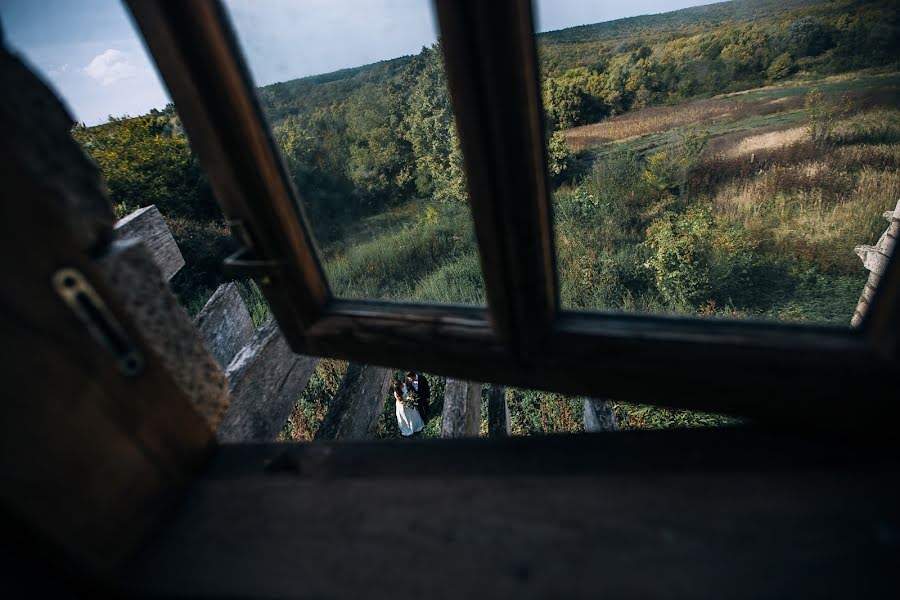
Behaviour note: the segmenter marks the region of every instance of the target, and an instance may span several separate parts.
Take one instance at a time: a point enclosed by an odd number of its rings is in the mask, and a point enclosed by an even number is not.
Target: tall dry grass
[[[784,258],[815,264],[822,270],[853,273],[859,270],[859,261],[852,249],[857,245],[873,242],[885,227],[880,214],[893,208],[900,197],[900,174],[895,170],[883,170],[866,167],[853,173],[831,171],[827,159],[819,162],[799,164],[790,174],[794,179],[793,184],[786,184],[786,169],[778,168],[755,177],[748,181],[736,181],[721,188],[713,199],[717,214],[725,221],[738,226],[763,248]]]
[[[802,105],[802,98],[789,97],[776,99],[766,98],[739,100],[729,100],[713,99],[694,101],[674,106],[652,107],[611,118],[601,122],[570,129],[565,132],[568,144],[573,151],[578,151],[609,142],[626,140],[679,128],[702,124],[707,125],[719,122],[730,122],[757,116],[763,116],[795,110]]]

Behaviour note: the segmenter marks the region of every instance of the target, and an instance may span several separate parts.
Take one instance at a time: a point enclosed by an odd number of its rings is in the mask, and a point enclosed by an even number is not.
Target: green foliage
[[[657,287],[664,298],[671,304],[677,306],[698,306],[710,298],[712,289],[711,267],[713,218],[708,211],[700,208],[693,208],[683,215],[668,213],[653,223],[648,230],[646,244],[653,251],[646,265],[653,273]]]
[[[465,201],[467,197],[463,173],[462,156],[443,68],[443,60],[439,45],[429,49],[423,49],[420,59],[423,63],[412,83],[413,87],[409,96],[404,124],[404,136],[411,144],[416,167],[416,188],[421,195],[443,202]]]
[[[169,226],[185,260],[185,265],[174,277],[171,284],[185,306],[193,312],[199,311],[206,299],[224,279],[221,267],[222,260],[236,248],[225,225],[204,175],[192,153],[173,109],[169,107],[165,112],[156,111],[141,117],[111,118],[107,124],[89,128],[77,125],[71,134],[99,166],[105,178],[118,217],[122,217],[142,207],[156,205]]]
[[[787,32],[785,41],[788,49],[794,57],[799,58],[811,56],[817,56],[832,46],[831,28],[822,21],[814,16],[807,15],[799,18],[792,22]]]
[[[549,172],[555,179],[559,179],[563,177],[571,167],[573,156],[566,140],[565,134],[560,131],[557,131],[552,133],[548,141],[548,168]]]
[[[544,103],[549,121],[554,127],[565,128],[597,121],[605,117],[654,105],[679,103],[694,97],[748,89],[790,76],[795,70],[825,74],[896,63],[900,58],[900,33],[896,9],[889,0],[841,0],[824,3],[820,0],[736,0],[729,2],[539,34],[538,41],[544,85]]]
[[[71,134],[95,161],[106,178],[110,196],[120,214],[127,214],[139,208],[155,204],[163,215],[171,218],[214,219],[220,214],[201,169],[192,155],[186,138],[174,133],[174,115],[157,114],[138,117],[111,118],[108,124],[89,128],[77,125]]]
[[[793,60],[789,52],[784,52],[774,59],[767,70],[767,75],[769,80],[774,81],[782,79],[788,76],[793,72],[794,66]]]
[[[896,13],[888,0],[738,0],[675,12],[569,29],[538,35],[548,133],[548,166],[558,188],[554,196],[560,288],[564,307],[824,321],[846,324],[866,277],[852,253],[852,245],[875,239],[884,226],[878,217],[900,194],[897,111],[877,109],[850,116],[848,106],[834,105],[822,91],[855,84],[837,77],[808,92],[803,110],[742,119],[743,128],[794,126],[806,115],[812,141],[759,152],[751,163],[745,156],[726,156],[722,134],[738,133],[737,117],[708,123],[717,144],[715,156],[705,156],[709,135],[686,128],[697,120],[666,126],[572,156],[561,128],[591,123],[629,111],[760,86],[798,73],[796,86],[780,85],[710,102],[733,103],[737,113],[748,99],[793,100],[811,84],[804,78],[896,63],[898,54]],[[439,45],[412,56],[261,88],[260,97],[319,243],[331,285],[339,296],[483,304],[484,288],[466,198],[461,156]],[[172,109],[133,119],[123,118],[95,128],[76,128],[74,134],[105,172],[119,215],[154,202],[169,222],[188,264],[172,282],[190,312],[196,312],[223,278],[219,265],[233,245]],[[507,390],[514,434],[580,431],[581,399],[533,391]],[[285,428],[285,438],[310,439],[322,421],[347,363],[323,360]],[[618,404],[616,409],[623,427],[717,426],[734,422],[715,415]],[[239,285],[256,324],[268,318],[269,309],[255,284]],[[444,378],[433,377],[434,405],[424,436],[438,436]],[[397,436],[393,402],[387,397],[378,436]],[[653,121],[674,108],[654,108],[639,115]]]
[[[807,133],[809,138],[814,144],[823,145],[834,141],[835,130],[838,120],[848,115],[851,109],[849,100],[846,96],[837,104],[828,102],[819,88],[814,87],[804,96],[804,107],[807,117]]]

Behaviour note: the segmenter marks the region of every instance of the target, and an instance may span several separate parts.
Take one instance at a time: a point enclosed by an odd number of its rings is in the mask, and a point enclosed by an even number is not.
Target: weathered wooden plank
[[[256,332],[251,316],[235,283],[230,282],[220,286],[195,318],[194,323],[209,350],[223,368],[227,368],[236,354],[252,340]]]
[[[446,380],[441,427],[441,437],[447,438],[460,437],[476,437],[480,434],[481,412],[481,396],[482,384],[449,378]]]
[[[613,408],[613,402],[607,399],[603,399],[586,397],[584,400],[584,415],[583,419],[584,429],[587,432],[602,432],[615,431],[619,429],[618,423]]]
[[[309,597],[386,598],[424,596],[520,598],[597,598],[597,580],[604,580],[604,594],[611,597],[756,598],[783,597],[890,597],[896,588],[897,543],[896,508],[900,500],[900,469],[895,456],[873,447],[730,429],[714,431],[624,432],[620,434],[486,439],[290,444],[222,447],[158,541],[135,564],[126,584],[134,592],[186,597],[284,597],[296,593],[298,580]]]
[[[49,193],[47,197],[67,224],[67,229],[79,250],[86,251],[102,247],[113,238],[113,224],[115,219],[111,202],[105,195],[102,175],[71,135],[74,122],[62,103],[48,87],[24,65],[18,57],[0,45],[0,87],[5,93],[0,94],[0,128],[3,132],[3,145],[13,150],[19,161],[20,167],[41,181],[42,185]],[[11,197],[4,195],[5,201],[13,201]]]
[[[136,239],[142,241],[162,273],[166,280],[170,280],[184,265],[185,261],[171,232],[163,217],[154,204],[135,211],[118,221],[115,225],[116,237],[121,240]]]
[[[853,317],[851,320],[851,326],[855,327],[859,326],[874,296],[880,282],[880,276],[874,272],[870,272],[869,276],[859,300]]]
[[[4,522],[7,518],[40,533],[61,563],[42,563],[42,573],[66,567],[86,575],[111,576],[157,527],[211,444],[213,434],[143,335],[118,292],[90,256],[106,253],[112,234],[111,208],[99,188],[96,168],[82,156],[72,161],[69,131],[55,132],[61,109],[51,95],[29,98],[32,77],[22,68],[17,85],[8,87],[6,76],[0,97],[0,121],[6,129],[0,141],[0,175],[4,188],[4,201],[0,203],[0,276],[6,284],[0,287],[0,339],[3,345],[0,379],[3,383],[3,416],[0,420],[0,500]],[[102,303],[100,313],[79,313],[57,293],[52,283],[62,268],[79,274]],[[124,371],[115,352],[101,342],[103,330],[89,328],[88,323],[116,324],[119,342],[140,357],[138,368]],[[22,95],[34,114],[8,114],[25,106],[11,99]],[[6,72],[10,58],[0,49],[0,73]],[[78,305],[97,307],[78,295]],[[27,123],[27,136],[23,134],[17,119]]]
[[[324,420],[315,436],[316,440],[359,440],[371,437],[386,398],[388,397],[392,370],[368,365],[351,364],[331,404]]]
[[[226,370],[232,397],[231,405],[217,432],[219,442],[260,442],[273,441],[284,425],[291,411],[300,397],[319,359],[293,353],[274,319],[270,318],[259,330],[251,342],[236,355]]]
[[[873,272],[879,275],[883,275],[891,255],[883,254],[876,246],[863,245],[855,246],[854,250],[861,259],[865,268],[869,271]]]
[[[205,346],[192,321],[169,287],[154,259],[141,241],[133,240],[113,241],[109,250],[97,259],[97,264],[148,344],[188,397],[196,409],[207,421],[214,431],[227,409],[229,400],[228,387],[224,372]]]
[[[855,327],[861,324],[877,289],[881,278],[886,272],[890,260],[896,249],[897,239],[900,235],[900,201],[899,199],[895,210],[883,213],[883,217],[889,221],[889,225],[874,246],[865,245],[857,246],[854,250],[862,260],[865,268],[870,271],[870,275],[859,300],[854,314],[851,320],[851,326]]]
[[[510,423],[508,406],[505,395],[505,387],[498,385],[492,385],[488,393],[488,435],[491,437],[502,437],[510,435]]]

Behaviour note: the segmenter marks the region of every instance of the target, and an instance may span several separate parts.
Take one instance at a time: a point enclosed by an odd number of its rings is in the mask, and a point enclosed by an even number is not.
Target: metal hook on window
[[[122,326],[112,315],[100,296],[79,270],[72,268],[63,268],[54,273],[52,280],[55,291],[72,310],[94,338],[114,356],[118,367],[122,373],[128,376],[138,375],[143,369],[144,361],[139,351],[131,341]]]

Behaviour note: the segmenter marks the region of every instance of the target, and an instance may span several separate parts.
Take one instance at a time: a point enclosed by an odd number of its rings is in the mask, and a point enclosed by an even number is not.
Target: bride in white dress
[[[400,431],[403,436],[409,436],[419,432],[423,429],[425,425],[418,410],[412,403],[412,394],[408,392],[406,384],[402,384],[398,379],[393,382],[396,415]]]

